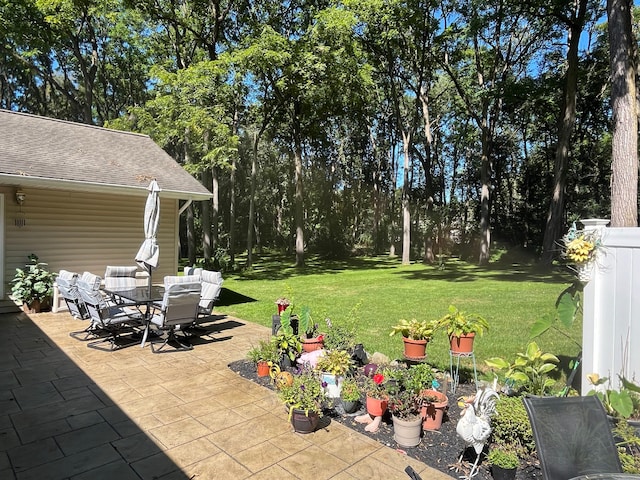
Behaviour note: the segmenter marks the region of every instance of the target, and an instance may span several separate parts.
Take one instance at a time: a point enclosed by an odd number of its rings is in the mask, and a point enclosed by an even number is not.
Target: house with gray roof
[[[33,252],[55,272],[63,269],[79,272],[89,271],[103,277],[106,265],[135,265],[134,258],[144,238],[143,220],[148,184],[155,178],[160,187],[160,218],[157,238],[160,249],[159,265],[153,274],[154,281],[161,281],[164,275],[177,274],[179,253],[179,221],[181,213],[190,202],[210,200],[211,193],[147,136],[0,109],[0,231],[0,298],[7,298],[16,267],[23,267]]]

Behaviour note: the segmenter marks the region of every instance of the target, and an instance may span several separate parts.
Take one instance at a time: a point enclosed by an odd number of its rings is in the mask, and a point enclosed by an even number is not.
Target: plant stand
[[[460,362],[461,358],[471,358],[473,366],[475,386],[477,390],[478,386],[477,369],[475,356],[474,352],[466,353],[455,352],[450,349],[450,366],[451,386],[451,390],[454,394],[459,383],[459,372]],[[455,359],[455,371],[454,368],[454,357]]]

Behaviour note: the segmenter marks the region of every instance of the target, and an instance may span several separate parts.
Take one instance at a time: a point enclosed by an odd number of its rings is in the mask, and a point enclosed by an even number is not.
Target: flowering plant
[[[282,388],[278,393],[282,401],[289,406],[290,417],[294,409],[299,409],[304,411],[307,416],[311,412],[321,414],[323,405],[325,401],[325,393],[323,388],[327,384],[323,382],[319,373],[309,368],[303,368],[294,375],[292,384]]]
[[[388,407],[392,414],[399,418],[406,419],[414,417],[420,414],[423,402],[421,395],[409,390],[402,389],[390,396]]]
[[[575,222],[563,238],[563,256],[574,264],[584,264],[594,260],[600,243],[599,235],[597,231],[588,231],[588,232],[576,230]]]
[[[380,373],[376,373],[370,377],[365,377],[364,380],[365,384],[363,386],[367,396],[373,398],[380,399],[384,399],[388,397],[387,387],[386,383],[386,379],[384,375]]]
[[[288,307],[291,303],[289,299],[285,297],[278,297],[280,298],[276,299],[275,304],[279,306]]]

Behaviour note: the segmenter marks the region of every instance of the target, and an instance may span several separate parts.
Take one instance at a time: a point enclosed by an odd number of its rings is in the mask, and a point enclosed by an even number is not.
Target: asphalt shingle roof
[[[165,196],[202,200],[211,196],[210,192],[146,135],[125,132],[0,109],[0,183],[8,183],[14,175],[17,181],[45,181],[60,182],[60,188],[89,188],[93,186],[136,190],[145,189],[153,178],[157,180]]]

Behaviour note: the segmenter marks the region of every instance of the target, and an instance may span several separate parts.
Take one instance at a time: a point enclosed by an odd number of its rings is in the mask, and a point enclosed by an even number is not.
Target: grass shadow
[[[239,293],[228,289],[224,287],[221,290],[219,298],[217,302],[216,301],[216,306],[228,306],[253,302],[257,301],[256,299]]]

